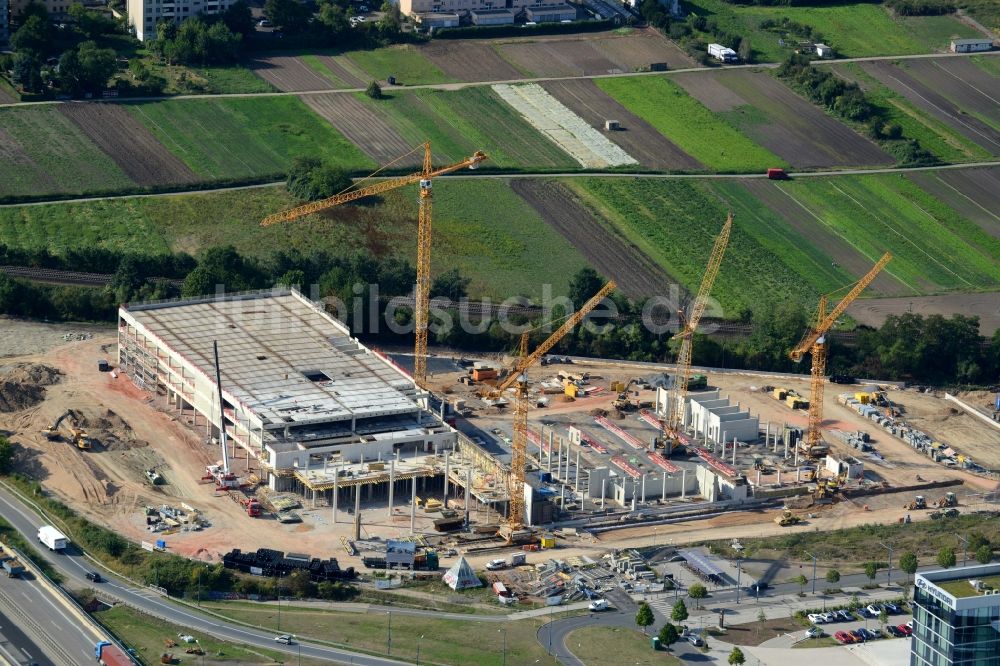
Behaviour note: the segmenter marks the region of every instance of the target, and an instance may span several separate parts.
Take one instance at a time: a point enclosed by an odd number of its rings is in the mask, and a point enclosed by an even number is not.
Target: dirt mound
[[[131,426],[115,412],[107,409],[101,416],[87,417],[71,409],[68,417],[74,427],[85,429],[90,437],[98,442],[103,449],[111,451],[121,451],[149,446],[149,442],[137,438]]]
[[[15,364],[0,368],[0,412],[13,412],[23,410],[37,405],[44,399],[45,393],[44,387],[57,383],[62,378],[62,373],[55,368],[40,364]]]

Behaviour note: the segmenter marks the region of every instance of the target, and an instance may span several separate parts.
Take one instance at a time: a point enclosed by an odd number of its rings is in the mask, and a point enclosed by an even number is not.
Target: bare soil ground
[[[28,183],[8,185],[5,181],[11,176],[7,175],[0,179],[0,194],[4,194],[25,189],[26,186],[41,191],[57,191],[61,189],[58,183],[43,169],[37,165],[25,151],[19,141],[5,130],[0,127],[0,163],[16,167],[14,171],[25,174],[21,177]]]
[[[949,171],[911,173],[907,177],[941,200],[964,217],[974,222],[990,235],[1000,238],[1000,168],[990,168]]]
[[[987,117],[995,123],[1000,123],[1000,79],[991,75],[965,58],[946,58],[944,59],[918,59],[906,63],[906,69],[910,75],[918,79],[931,89],[944,95],[961,109]]]
[[[74,123],[134,181],[141,186],[189,183],[196,182],[198,178],[180,159],[171,153],[138,121],[122,107],[116,104],[75,103],[58,105],[57,109]]]
[[[852,274],[863,275],[870,269],[871,262],[845,240],[828,230],[805,208],[779,185],[765,180],[746,179],[741,184],[763,203],[782,217],[786,222],[823,251],[834,262]],[[911,292],[906,287],[890,275],[883,273],[873,282],[872,289],[882,294],[894,296]]]
[[[0,104],[11,104],[17,102],[15,98],[4,90],[0,88]]]
[[[800,97],[768,73],[748,70],[728,70],[705,75],[679,74],[674,78],[691,94],[711,108],[733,101],[726,95],[724,101],[711,99],[719,90],[711,84],[703,90],[703,82],[711,78],[730,90],[751,107],[746,121],[738,123],[749,136],[796,167],[818,167],[864,165],[889,165],[895,161],[877,145]],[[739,121],[742,109],[731,108],[731,117]]]
[[[980,316],[980,333],[989,337],[1000,328],[1000,291],[968,294],[954,293],[946,295],[865,299],[857,300],[846,312],[860,323],[873,326],[880,326],[888,315],[912,312],[924,315],[938,314],[948,316],[957,313]]]
[[[956,131],[994,155],[1000,155],[1000,133],[986,123],[966,113],[960,106],[962,101],[968,101],[969,94],[963,94],[961,100],[952,100],[949,96],[948,88],[953,88],[953,79],[946,84],[945,78],[952,79],[948,74],[943,73],[933,76],[934,84],[929,86],[913,76],[906,70],[888,61],[862,63],[862,67],[870,74],[895,91],[907,98],[911,103],[955,129]]]
[[[670,69],[696,66],[676,45],[652,31],[635,31],[626,35],[607,33],[599,35],[542,38],[526,41],[499,41],[495,46],[502,59],[512,63],[514,68],[541,77],[582,76],[631,72],[647,68],[653,63],[666,63]]]
[[[896,391],[889,394],[893,402],[905,408],[904,416],[907,422],[963,453],[971,456],[976,462],[990,469],[1000,469],[1000,428],[990,427],[975,417],[964,412],[957,406],[943,399],[943,393],[927,394],[910,391]],[[984,407],[989,404],[992,409],[994,394],[983,392],[960,394],[960,399],[973,406]]]
[[[412,146],[408,144],[392,125],[387,122],[376,110],[366,107],[351,95],[333,93],[325,94],[302,95],[301,99],[314,111],[327,120],[340,132],[378,163],[385,164],[393,161],[412,150]],[[399,164],[406,166],[419,166],[420,156],[415,154]]]
[[[113,327],[89,324],[51,324],[17,319],[0,315],[0,358],[41,354],[66,343],[68,338],[81,339],[89,336],[114,334]],[[101,356],[94,357],[95,363],[98,358],[105,358],[106,354],[102,351]]]
[[[434,40],[421,48],[420,52],[449,76],[461,81],[477,82],[482,81],[486,82],[512,80],[522,78],[525,74],[500,57],[491,42],[476,40]]]
[[[630,297],[642,297],[661,293],[670,280],[658,266],[637,248],[601,225],[575,197],[570,191],[556,182],[532,179],[512,179],[511,188],[540,213],[544,220],[576,247],[599,273],[615,280],[621,290]]]
[[[623,129],[603,133],[644,166],[660,170],[680,169],[689,170],[703,168],[701,164],[667,139],[651,126],[600,90],[593,80],[581,79],[577,80],[551,81],[543,84],[544,88],[557,99],[583,118],[591,126],[602,130],[605,120],[619,120]]]
[[[347,85],[353,87],[364,88],[367,82],[363,77],[359,77],[357,68],[350,68],[344,65],[341,58],[324,55],[317,56],[321,62]]]
[[[324,90],[340,87],[338,83],[316,72],[296,56],[281,55],[255,57],[249,64],[253,72],[282,91],[293,92]]]

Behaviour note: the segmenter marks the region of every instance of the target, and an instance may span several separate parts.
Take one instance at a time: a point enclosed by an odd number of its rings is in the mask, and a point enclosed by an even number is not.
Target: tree
[[[699,608],[700,606],[699,600],[707,597],[707,590],[705,586],[699,583],[694,583],[688,589],[688,596],[691,598],[696,600],[696,604]]]
[[[661,629],[658,634],[658,636],[661,646],[668,648],[679,639],[679,634],[676,627],[670,623],[666,623]]]
[[[382,89],[378,82],[374,80],[372,80],[367,87],[365,93],[369,97],[377,100],[383,98],[383,94]]]
[[[69,49],[62,54],[59,61],[59,78],[61,87],[73,94],[96,91],[106,87],[108,80],[117,68],[115,50],[99,48],[96,42],[88,41],[82,43],[75,49]]]
[[[803,591],[804,587],[808,584],[809,580],[804,574],[801,574],[795,578],[794,581],[796,583],[800,586],[800,596],[804,593]]]
[[[21,26],[10,38],[10,45],[16,51],[20,52],[29,51],[39,55],[46,53],[50,48],[51,28],[47,19],[37,14],[33,14],[24,20]]]
[[[899,562],[899,568],[905,573],[911,576],[915,574],[918,568],[918,560],[916,555],[911,551],[906,551],[901,555]]]
[[[993,552],[991,546],[985,543],[975,550],[975,559],[981,564],[989,564],[993,558]]]
[[[41,62],[32,52],[19,52],[14,55],[12,61],[13,79],[15,83],[19,84],[24,91],[29,92],[41,92],[43,85],[41,73]]]
[[[76,22],[76,28],[87,40],[94,40],[105,34],[116,32],[117,26],[114,20],[101,13],[87,9],[80,2],[75,2],[69,6],[68,14]]]
[[[433,280],[430,291],[430,297],[444,297],[456,302],[468,296],[468,287],[471,281],[469,278],[463,278],[457,268],[453,268],[441,274]]]
[[[883,632],[888,622],[888,615],[887,610],[883,607],[880,611],[878,616],[878,620]]]
[[[249,6],[245,0],[237,0],[226,9],[222,16],[222,20],[226,27],[233,33],[243,35],[244,37],[254,32],[254,20]]]
[[[767,620],[766,614],[763,609],[760,609],[756,617],[757,621],[755,628],[755,632],[758,637],[762,626]]]
[[[864,567],[864,571],[867,578],[872,581],[876,578],[878,570],[878,562],[870,561],[865,563]]]
[[[311,580],[309,572],[301,569],[293,572],[288,579],[288,589],[297,599],[304,599],[313,596],[314,590],[314,585]]]
[[[832,585],[838,583],[840,580],[841,576],[838,570],[834,569],[829,569],[825,576],[825,580]]]
[[[848,603],[848,607],[852,612],[857,610],[861,605],[861,603],[858,595],[855,591],[851,596]]]
[[[639,606],[635,619],[636,624],[642,628],[644,635],[646,632],[646,628],[654,623],[655,619],[651,607],[646,602],[642,602]]]
[[[674,622],[681,623],[688,619],[689,615],[686,605],[682,599],[678,599],[676,603],[673,606],[671,613],[671,618]]]
[[[567,294],[569,299],[577,308],[582,306],[596,293],[604,286],[604,280],[593,268],[585,267],[577,272],[571,279],[569,285]]]
[[[303,3],[298,0],[267,0],[264,6],[264,14],[275,26],[290,34],[298,33],[304,31],[308,24],[311,14],[310,9]]]
[[[315,157],[297,157],[293,162],[286,179],[286,188],[288,192],[299,199],[311,201],[327,198],[351,187],[353,182],[348,173]]]
[[[744,664],[746,660],[743,651],[738,647],[733,647],[733,648],[729,655],[728,660],[729,665],[740,665]]]
[[[4,436],[0,436],[0,474],[6,474],[12,469],[14,450],[14,445],[10,442],[8,438]]]
[[[956,558],[955,549],[948,547],[943,547],[939,552],[937,556],[937,562],[941,567],[946,569],[955,566],[956,562]]]
[[[752,60],[752,49],[750,39],[749,37],[745,37],[740,40],[738,48],[738,55],[741,61],[746,64],[750,64]]]

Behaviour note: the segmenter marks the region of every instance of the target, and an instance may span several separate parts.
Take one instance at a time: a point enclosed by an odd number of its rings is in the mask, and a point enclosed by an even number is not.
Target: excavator
[[[74,426],[68,428],[69,436],[68,441],[81,450],[91,450],[93,447],[93,441],[85,430]],[[68,410],[61,414],[56,420],[50,428],[43,429],[40,433],[50,441],[56,441],[62,438],[60,431],[60,425],[65,419],[73,414],[72,410]]]
[[[527,371],[595,308],[607,296],[617,287],[615,281],[609,281],[576,312],[565,320],[562,325],[533,351],[528,353],[528,331],[522,334],[520,342],[520,357],[506,377],[493,388],[482,393],[483,397],[495,400],[510,388],[515,388],[513,440],[511,444],[512,458],[508,479],[509,503],[508,515],[498,534],[509,544],[524,540],[531,535],[524,530],[524,513],[525,509],[524,490],[528,433],[528,386]]]
[[[612,403],[612,407],[617,410],[625,412],[636,410],[636,405],[628,399],[629,389],[634,385],[638,383],[638,380],[633,378],[627,383],[622,391],[618,394],[616,399]]]

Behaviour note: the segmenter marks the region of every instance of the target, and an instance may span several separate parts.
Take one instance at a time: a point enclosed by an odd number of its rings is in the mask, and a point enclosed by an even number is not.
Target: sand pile
[[[61,379],[62,373],[55,368],[41,364],[32,364],[22,363],[0,367],[0,412],[14,412],[30,408],[38,404],[44,399],[45,393],[44,387],[57,383]]]
[[[90,437],[98,441],[102,448],[111,451],[120,451],[149,446],[148,442],[137,438],[131,426],[114,411],[108,410],[96,417],[86,417],[71,409],[70,418],[74,426],[85,429]]]

